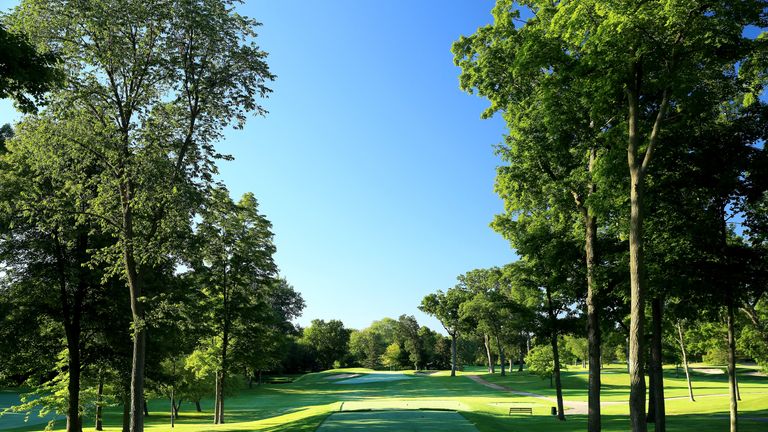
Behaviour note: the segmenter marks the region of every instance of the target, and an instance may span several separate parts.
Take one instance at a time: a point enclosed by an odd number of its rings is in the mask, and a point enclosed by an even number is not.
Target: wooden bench
[[[512,415],[513,413],[517,414],[521,414],[525,413],[533,415],[532,414],[532,408],[530,407],[510,407],[509,410],[509,415]]]

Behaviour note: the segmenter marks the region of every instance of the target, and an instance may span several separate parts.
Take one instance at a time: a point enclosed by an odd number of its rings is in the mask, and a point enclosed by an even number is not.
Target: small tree
[[[547,345],[537,345],[531,349],[525,359],[525,361],[528,366],[528,370],[534,374],[539,376],[543,379],[549,379],[549,386],[552,387],[553,383],[552,381],[554,373],[554,357],[552,347]]]
[[[398,343],[393,343],[386,347],[384,354],[381,357],[381,363],[386,367],[390,369],[398,368],[401,366],[399,360],[401,356],[401,351],[400,347]]]

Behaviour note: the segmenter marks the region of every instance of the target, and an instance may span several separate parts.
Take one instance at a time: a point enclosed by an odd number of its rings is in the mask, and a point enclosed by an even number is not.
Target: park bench
[[[525,413],[533,415],[532,414],[532,408],[530,407],[510,407],[509,410],[509,415],[512,415],[513,413],[520,414]]]

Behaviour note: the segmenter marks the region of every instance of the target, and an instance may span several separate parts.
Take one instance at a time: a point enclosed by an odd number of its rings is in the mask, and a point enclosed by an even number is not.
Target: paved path
[[[490,382],[476,375],[465,375],[470,379],[482,385],[495,390],[504,391],[517,395],[536,398],[547,401],[555,405],[557,404],[556,398],[554,398],[534,393],[516,390],[509,387],[493,383]],[[571,408],[566,411],[566,414],[579,414],[584,415],[588,414],[588,402],[579,401],[563,400],[564,407]],[[601,406],[626,404],[626,402],[618,402],[613,401],[609,402],[601,402]]]
[[[552,403],[556,405],[557,400],[554,398],[534,393],[516,390],[509,387],[489,382],[476,375],[465,375],[470,379],[486,387],[501,391],[505,391],[513,394],[541,399]],[[588,414],[588,402],[578,401],[563,400],[563,405],[572,409],[566,411],[566,414]],[[601,402],[601,406],[620,405],[628,403],[624,401],[610,401],[608,402]],[[723,394],[711,394],[695,395],[696,398],[704,397],[723,396],[729,396],[728,392]],[[739,417],[742,418],[754,420],[763,422],[768,420],[766,417]],[[688,399],[688,396],[678,396],[676,397],[665,397],[665,400]],[[768,394],[768,392],[750,392],[750,394]]]

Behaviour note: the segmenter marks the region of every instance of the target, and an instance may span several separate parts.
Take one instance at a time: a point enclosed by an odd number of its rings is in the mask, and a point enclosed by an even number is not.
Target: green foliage
[[[349,346],[350,354],[357,359],[361,366],[368,368],[375,369],[381,365],[380,361],[386,347],[382,336],[370,328],[368,328],[358,331],[352,331],[350,335]]]
[[[386,347],[385,351],[381,357],[381,362],[383,366],[392,369],[397,369],[401,368],[400,359],[402,355],[400,345],[397,343],[392,343]]]
[[[328,369],[332,368],[335,362],[344,360],[349,350],[350,330],[345,328],[343,323],[338,320],[325,321],[320,319],[314,319],[309,327],[304,330],[302,338],[306,344],[313,348],[316,354],[320,367],[324,369]]]
[[[60,83],[61,77],[60,71],[56,67],[57,60],[56,56],[50,53],[41,53],[29,42],[25,35],[8,30],[4,24],[0,22],[0,56],[3,60],[0,70],[0,98],[12,98],[15,102],[16,108],[24,112],[35,112],[44,94]]]
[[[551,388],[551,382],[554,372],[554,367],[555,367],[552,347],[548,345],[538,345],[533,347],[525,357],[525,362],[528,366],[528,371],[539,376],[543,379],[549,379]]]

